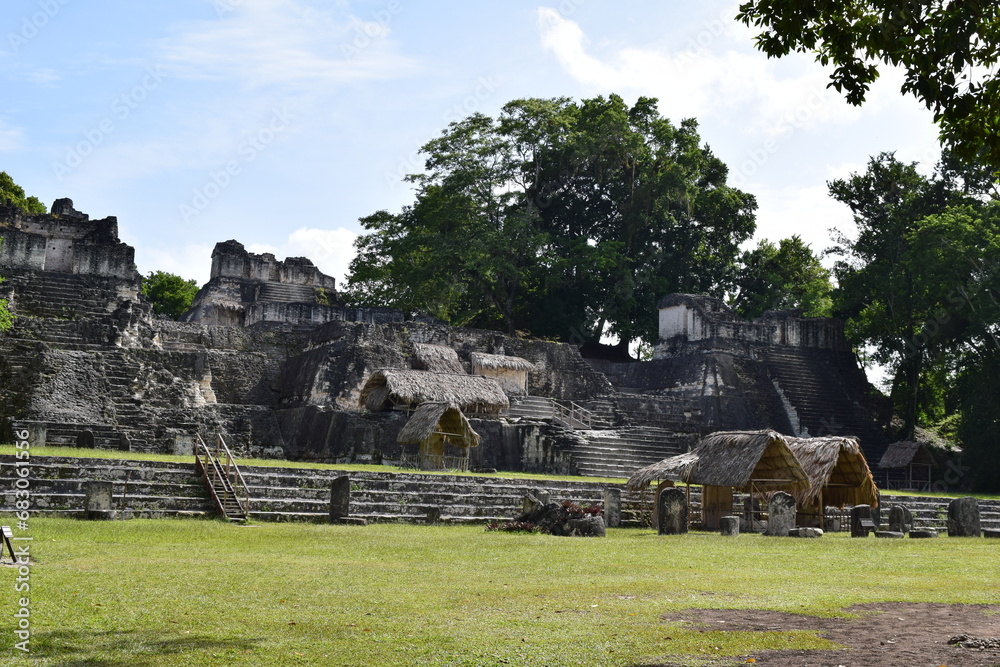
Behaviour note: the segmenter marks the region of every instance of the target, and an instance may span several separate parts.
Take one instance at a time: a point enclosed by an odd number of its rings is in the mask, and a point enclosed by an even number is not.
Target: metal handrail
[[[593,413],[589,410],[579,405],[572,401],[566,401],[567,405],[554,399],[550,399],[554,405],[558,408],[557,412],[563,416],[573,419],[580,423],[592,428],[593,424]]]
[[[243,502],[237,497],[237,502],[241,504],[241,508],[246,516],[249,516],[249,501],[250,495],[249,488],[243,476],[221,434],[217,434],[217,447],[224,451],[226,456],[226,471],[228,480],[235,496],[238,481],[239,487],[243,493]]]
[[[215,456],[199,434],[195,443],[196,465],[202,469],[203,476],[217,507],[224,516],[228,516],[223,500],[219,495],[219,487],[225,496],[231,496],[236,502],[245,517],[249,517],[249,489],[229,449],[221,435],[217,435]],[[243,494],[243,499],[237,494],[235,486],[237,481]],[[225,467],[223,471],[223,462]]]

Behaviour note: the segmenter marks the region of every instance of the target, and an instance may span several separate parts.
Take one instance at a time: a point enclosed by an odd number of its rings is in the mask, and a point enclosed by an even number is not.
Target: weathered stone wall
[[[693,343],[738,348],[741,353],[751,354],[751,346],[770,345],[849,351],[850,347],[844,336],[842,322],[829,318],[802,318],[800,311],[771,311],[752,321],[742,320],[719,299],[700,295],[673,294],[665,297],[659,302],[659,342],[654,351],[655,358],[664,358],[677,354],[685,354],[687,346]]]
[[[13,207],[0,205],[0,237],[4,238],[0,252],[0,266],[25,270],[46,271],[132,279],[135,274],[133,249],[119,240],[117,221],[114,217],[91,221],[88,216],[73,210],[71,200],[56,201],[49,215],[28,215]]]
[[[213,251],[211,277],[227,277],[259,282],[271,282],[318,287],[335,291],[335,279],[320,272],[310,260],[300,257],[294,257],[279,261],[271,253],[257,254],[248,252],[241,243],[234,240],[218,243]]]

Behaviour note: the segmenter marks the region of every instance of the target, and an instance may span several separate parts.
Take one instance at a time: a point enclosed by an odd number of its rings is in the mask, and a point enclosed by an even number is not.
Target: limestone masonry
[[[368,379],[380,369],[427,369],[428,359],[446,359],[449,372],[492,376],[511,397],[508,415],[471,421],[483,443],[470,451],[473,468],[626,476],[640,467],[687,449],[703,433],[725,429],[771,428],[790,435],[858,435],[870,463],[879,461],[886,442],[882,427],[889,419],[887,403],[869,386],[837,320],[801,317],[795,312],[769,313],[751,323],[740,319],[721,301],[704,296],[669,295],[660,302],[660,338],[652,361],[622,363],[584,359],[573,345],[513,338],[496,332],[448,327],[432,319],[385,309],[344,307],[333,280],[305,259],[252,254],[236,241],[218,243],[213,253],[211,278],[180,323],[155,317],[140,295],[132,248],[118,239],[116,218],[92,221],[62,198],[47,215],[32,216],[0,204],[0,298],[7,298],[17,318],[13,330],[0,335],[0,418],[8,443],[13,429],[28,429],[32,443],[158,452],[189,452],[196,436],[223,432],[240,454],[342,462],[399,460],[401,449],[395,440],[408,416],[400,410],[372,413],[359,406],[359,396]]]

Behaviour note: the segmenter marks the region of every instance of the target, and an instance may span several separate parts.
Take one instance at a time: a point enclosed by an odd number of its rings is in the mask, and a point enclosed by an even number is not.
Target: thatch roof
[[[359,399],[359,405],[373,412],[390,410],[396,405],[418,406],[428,402],[452,404],[468,414],[477,413],[497,416],[509,408],[509,400],[495,380],[483,377],[409,370],[384,369],[375,372],[369,379],[362,390]]]
[[[811,482],[808,490],[792,492],[801,507],[812,502],[822,493],[823,506],[867,505],[878,506],[878,491],[866,460],[856,438],[845,437],[795,438],[786,437],[790,448],[800,462]]]
[[[627,483],[627,489],[632,491],[645,489],[652,482],[658,480],[684,481],[686,476],[698,459],[698,455],[694,452],[689,452],[671,457],[636,471],[629,479]]]
[[[446,436],[449,445],[464,447],[474,447],[479,445],[481,438],[472,428],[469,422],[457,406],[446,403],[423,403],[412,415],[397,437],[397,442],[402,445],[416,444],[435,439],[444,440]]]
[[[784,436],[772,430],[717,432],[706,436],[692,452],[670,458],[636,472],[628,482],[629,488],[640,488],[654,479],[665,479],[709,486],[728,486],[749,491],[751,486],[756,491],[784,490],[791,492],[809,489],[809,481],[801,465],[789,448]]]
[[[496,370],[531,371],[536,367],[533,363],[525,359],[519,357],[481,353],[472,353],[470,356],[474,369]]]
[[[462,375],[465,371],[458,357],[457,353],[453,348],[437,345],[414,343],[415,355],[415,367],[420,370],[457,374]]]
[[[926,444],[912,441],[899,441],[889,445],[878,464],[879,468],[904,468],[913,463],[928,464],[933,465],[933,458]]]
[[[732,431],[712,433],[705,437],[694,450],[698,456],[698,460],[684,481],[696,484],[739,488],[748,490],[752,481],[755,490],[783,490],[788,491],[803,490],[809,488],[809,481],[801,465],[789,448],[784,436],[772,430],[754,431]]]

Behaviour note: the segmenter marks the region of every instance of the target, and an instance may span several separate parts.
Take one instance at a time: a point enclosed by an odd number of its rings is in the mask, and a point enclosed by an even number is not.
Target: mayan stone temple
[[[252,254],[235,240],[216,244],[210,278],[181,322],[155,317],[141,296],[131,247],[118,240],[116,219],[91,220],[62,198],[47,215],[30,216],[12,208],[0,208],[0,297],[7,298],[17,319],[13,329],[0,337],[0,416],[6,432],[28,431],[32,443],[167,453],[189,453],[198,434],[223,433],[237,454],[337,462],[401,462],[421,448],[428,456],[453,457],[467,468],[628,477],[635,469],[687,450],[706,433],[722,430],[771,428],[792,436],[857,435],[868,460],[878,462],[887,444],[881,427],[889,418],[887,406],[870,387],[836,320],[803,318],[796,312],[773,312],[753,321],[740,320],[722,301],[702,296],[668,295],[660,302],[660,336],[652,361],[624,363],[584,359],[574,345],[515,338],[492,331],[453,328],[428,318],[390,310],[346,308],[338,297],[335,282],[306,259]],[[454,430],[475,435],[446,450],[422,436],[424,423],[413,424],[399,437],[412,414],[427,405],[420,415],[432,431],[437,419],[451,420]]]

